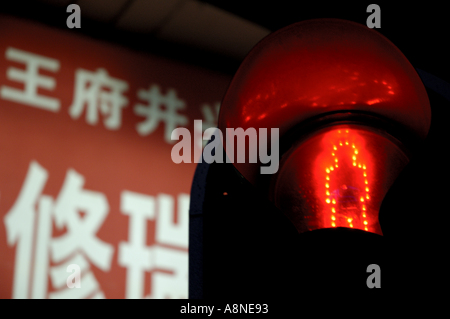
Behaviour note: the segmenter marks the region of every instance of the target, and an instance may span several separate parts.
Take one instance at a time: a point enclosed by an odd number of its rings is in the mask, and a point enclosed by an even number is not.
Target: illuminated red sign
[[[188,298],[188,213],[190,188],[196,164],[174,164],[171,159],[171,150],[176,141],[170,140],[171,132],[177,127],[186,127],[193,132],[194,119],[202,119],[202,130],[216,126],[219,104],[230,77],[158,57],[150,56],[32,23],[2,16],[0,20],[0,179],[0,213],[3,222],[0,226],[0,298]],[[81,275],[78,289],[74,272],[78,269]],[[196,146],[201,147],[202,141],[198,139]]]

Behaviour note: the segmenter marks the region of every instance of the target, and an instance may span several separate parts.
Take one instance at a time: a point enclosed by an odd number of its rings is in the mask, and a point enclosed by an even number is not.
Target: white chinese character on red
[[[144,280],[146,272],[150,272],[152,276],[151,285],[151,294],[147,297],[160,299],[165,298],[188,298],[188,255],[186,250],[188,246],[188,215],[189,197],[186,193],[178,196],[178,204],[177,222],[174,224],[174,200],[172,196],[161,194],[156,198],[150,196],[127,191],[123,191],[121,199],[121,209],[124,214],[129,215],[129,242],[120,242],[118,260],[120,265],[127,268],[126,298],[133,299],[144,297]],[[147,230],[147,220],[156,220],[156,240],[159,245],[146,246]]]
[[[122,94],[129,89],[127,82],[109,76],[105,69],[99,68],[96,72],[80,69],[76,70],[75,90],[73,102],[69,109],[69,113],[72,118],[76,119],[80,117],[86,106],[86,121],[92,125],[96,125],[99,117],[99,112],[104,118],[103,122],[106,128],[113,130],[119,129],[122,121],[122,109],[128,104],[128,99]]]
[[[63,186],[56,200],[42,193],[49,173],[36,162],[32,160],[25,180],[18,197],[13,206],[6,215],[4,220],[7,232],[8,242],[10,246],[16,245],[16,253],[13,286],[13,298],[99,298],[104,297],[87,261],[85,256],[102,270],[109,271],[113,250],[112,245],[103,242],[94,236],[106,217],[109,209],[105,196],[101,193],[83,189],[84,177],[73,170],[68,170]],[[81,269],[81,289],[69,289],[66,285],[68,274],[66,270],[69,264],[77,264]],[[52,218],[58,228],[66,227],[67,231],[63,236],[52,238]],[[49,293],[47,285],[49,275],[54,289],[58,290]],[[82,219],[80,212],[86,213]],[[50,268],[50,262],[56,264]]]
[[[141,100],[146,101],[146,104],[136,104],[134,108],[135,114],[146,118],[145,120],[137,124],[136,129],[140,135],[147,135],[153,132],[158,126],[159,122],[163,122],[165,125],[164,137],[167,143],[175,143],[171,138],[172,132],[176,127],[186,125],[188,121],[187,117],[178,113],[178,111],[185,109],[185,102],[177,98],[176,90],[172,89],[169,89],[166,95],[162,95],[160,88],[156,85],[151,85],[148,90],[142,89],[138,91],[138,96]]]
[[[158,245],[156,245],[151,248],[153,248],[154,260],[154,268],[172,272],[171,274],[161,271],[153,271],[151,289],[151,294],[147,296],[147,298],[156,299],[188,299],[188,254],[187,252]]]
[[[203,104],[201,107],[201,111],[203,116],[201,128],[201,132],[197,132],[193,135],[199,137],[196,143],[197,147],[204,147],[212,137],[212,130],[206,130],[210,128],[217,128],[218,119],[220,108],[220,102],[216,102],[214,106],[207,104]],[[199,131],[199,126],[194,126],[195,131]]]
[[[43,109],[49,111],[57,112],[60,108],[60,102],[58,99],[49,97],[38,93],[38,89],[43,89],[51,91],[55,88],[56,84],[55,80],[51,77],[39,74],[39,69],[54,72],[59,70],[60,64],[58,60],[42,56],[10,47],[5,52],[6,59],[26,65],[24,70],[13,67],[7,68],[7,79],[16,82],[23,83],[23,89],[16,88],[3,85],[0,91],[0,95],[3,99]]]
[[[155,219],[154,204],[155,206],[153,197],[127,191],[123,191],[121,195],[121,209],[122,213],[129,216],[129,238],[128,242],[123,242],[119,243],[118,260],[119,265],[127,268],[127,276],[125,297],[128,299],[139,299],[143,298],[145,273],[151,271],[152,267],[152,252],[150,247],[146,245],[147,235],[147,221]]]
[[[109,270],[113,249],[110,244],[106,244],[94,236],[102,224],[108,213],[109,209],[108,203],[106,198],[102,193],[85,190],[83,188],[84,178],[74,170],[69,169],[66,176],[65,180],[54,206],[54,215],[56,226],[59,228],[67,227],[67,234],[52,240],[52,248],[53,258],[55,262],[59,262],[67,258],[73,252],[78,250],[83,251],[86,255],[96,266],[105,271]],[[85,213],[82,219],[80,212]]]
[[[171,298],[180,299],[184,299],[188,298],[188,252],[159,245],[153,246],[154,260],[154,268],[172,272],[172,274],[160,271],[154,271],[152,277],[151,293],[148,297],[156,299]],[[184,194],[178,195],[178,205],[177,214],[175,212],[174,201],[173,197],[161,193],[158,197],[158,211],[156,227],[156,239],[157,243],[171,246],[179,248],[188,248],[189,210],[189,195]],[[177,224],[173,222],[175,213],[177,215]]]

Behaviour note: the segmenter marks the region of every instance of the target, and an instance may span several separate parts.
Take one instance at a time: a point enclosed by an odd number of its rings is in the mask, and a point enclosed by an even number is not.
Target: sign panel
[[[194,147],[202,148],[201,134],[194,134],[194,119],[202,120],[202,131],[216,126],[220,101],[230,81],[229,76],[162,58],[133,52],[127,49],[14,18],[0,15],[0,149],[0,268],[0,298],[188,298],[188,213],[190,188],[196,164],[175,164],[171,159],[172,146],[178,141],[171,140],[171,132],[178,127],[187,127],[196,138]]]

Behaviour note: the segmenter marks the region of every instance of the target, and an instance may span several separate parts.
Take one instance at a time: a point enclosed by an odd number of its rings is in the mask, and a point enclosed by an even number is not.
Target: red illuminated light
[[[334,112],[363,112],[377,115],[399,124],[416,134],[420,139],[424,139],[428,132],[431,120],[431,111],[426,90],[414,68],[402,53],[387,39],[378,32],[362,24],[338,19],[314,19],[296,23],[272,33],[257,44],[247,56],[236,73],[222,101],[218,125],[223,133],[228,128],[253,128],[257,131],[261,128],[279,128],[280,138],[300,123],[324,114]],[[233,163],[240,173],[254,185],[258,184],[261,163],[246,163]]]
[[[280,141],[292,141],[292,132],[306,123],[317,121],[320,117],[336,116],[335,125],[316,131],[312,129],[305,133],[311,135],[301,137],[281,159],[279,171],[271,180],[269,197],[275,204],[292,222],[299,232],[324,228],[348,227],[382,235],[378,214],[384,196],[408,160],[399,142],[383,130],[369,128],[369,125],[387,129],[408,144],[422,140],[427,136],[431,121],[431,109],[425,88],[413,66],[396,46],[378,32],[358,23],[336,19],[316,19],[296,23],[271,34],[256,45],[247,56],[236,73],[222,101],[218,124],[220,131],[225,132],[227,128],[257,129],[266,128],[279,128]],[[265,182],[260,173],[261,162],[234,162],[234,167],[252,184],[267,191]],[[340,120],[356,124],[337,124]],[[226,153],[234,154],[233,150],[225,148]],[[249,148],[248,153],[256,152],[256,148]],[[349,118],[363,118],[351,122]]]
[[[369,190],[369,182],[372,163],[369,155],[365,149],[364,140],[352,129],[335,129],[324,134],[323,141],[326,145],[322,154],[318,156],[315,170],[316,174],[316,183],[319,184],[321,178],[326,189],[318,188],[318,197],[322,196],[326,204],[323,213],[325,227],[347,227],[359,229],[367,231],[372,230],[372,223],[369,218],[368,204],[370,200]]]
[[[272,186],[271,195],[274,202],[293,223],[300,233],[305,231],[326,228],[346,227],[376,233],[382,235],[381,227],[378,218],[378,214],[381,203],[387,191],[399,173],[407,163],[408,159],[395,139],[371,128],[357,125],[337,125],[320,131],[294,146],[283,156],[279,172],[275,177]]]

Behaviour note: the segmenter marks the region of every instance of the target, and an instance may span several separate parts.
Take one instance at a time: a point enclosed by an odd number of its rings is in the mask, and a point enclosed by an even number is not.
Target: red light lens
[[[381,229],[378,219],[378,214],[383,198],[395,179],[409,160],[401,149],[397,141],[386,135],[363,126],[355,125],[337,125],[320,131],[294,147],[283,157],[279,172],[275,178],[272,195],[276,206],[281,209],[294,224],[299,232],[324,228],[345,227],[364,230],[382,235]]]
[[[254,47],[244,60],[232,81],[222,102],[218,124],[223,133],[228,128],[258,129],[263,128],[279,128],[280,138],[300,123],[331,112],[362,112],[374,114],[400,124],[423,140],[427,136],[431,121],[431,110],[426,90],[413,66],[393,43],[379,33],[363,24],[337,19],[315,19],[298,22],[272,33]],[[247,163],[234,163],[235,168],[251,183],[257,186],[261,163]]]

